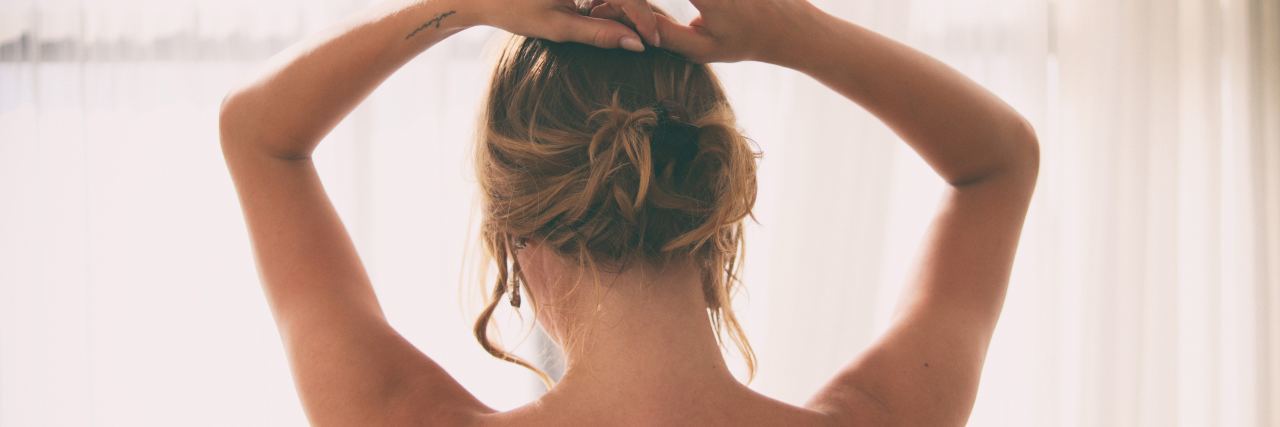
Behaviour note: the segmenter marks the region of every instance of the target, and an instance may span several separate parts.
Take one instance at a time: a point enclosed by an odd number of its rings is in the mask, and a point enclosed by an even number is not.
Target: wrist
[[[424,25],[429,23],[445,34],[452,34],[476,26],[485,25],[482,18],[484,14],[482,6],[488,2],[482,1],[452,0],[413,0],[418,8],[422,8],[426,12],[423,16],[428,15],[430,20],[424,21]]]
[[[802,71],[814,60],[822,60],[820,51],[822,44],[829,40],[834,32],[832,24],[840,20],[808,2],[799,2],[801,6],[778,34],[774,38],[773,43],[769,43],[768,48],[759,52],[757,60],[763,62]]]

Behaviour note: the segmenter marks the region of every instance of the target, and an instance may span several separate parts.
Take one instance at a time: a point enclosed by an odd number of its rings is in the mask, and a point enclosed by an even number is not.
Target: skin
[[[590,18],[574,13],[571,2],[551,0],[421,0],[384,2],[275,56],[261,72],[226,97],[220,116],[222,147],[244,210],[264,288],[285,345],[300,397],[311,423],[318,425],[964,425],[972,409],[986,352],[1003,303],[1014,254],[1038,171],[1038,146],[1033,129],[1013,109],[965,77],[917,51],[795,0],[715,0],[693,0],[701,16],[685,24],[654,14],[643,0],[596,1]],[[601,277],[606,284],[566,281],[578,275],[572,263],[532,242],[518,253],[539,311],[538,319],[566,349],[568,368],[562,381],[541,400],[508,412],[496,412],[475,398],[436,363],[405,340],[388,324],[350,239],[321,184],[310,155],[321,139],[390,74],[437,42],[464,29],[482,24],[529,36],[635,50],[660,46],[700,62],[762,61],[802,71],[849,98],[886,123],[950,184],[889,330],[839,372],[801,408],[754,393],[730,376],[707,320],[695,272],[689,265],[641,266]]]

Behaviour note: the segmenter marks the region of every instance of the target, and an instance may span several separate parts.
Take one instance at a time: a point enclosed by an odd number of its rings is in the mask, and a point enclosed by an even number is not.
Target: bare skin
[[[702,16],[685,25],[652,13],[644,0],[596,1],[591,18],[578,16],[566,0],[398,0],[381,4],[276,56],[261,74],[228,94],[221,113],[222,148],[241,199],[265,291],[286,347],[300,397],[313,425],[964,425],[972,408],[987,348],[1001,309],[1016,246],[1038,172],[1038,148],[1034,132],[1014,110],[965,77],[919,52],[823,12],[800,0],[694,0]],[[508,412],[495,411],[479,401],[432,360],[403,339],[387,322],[348,234],[323,189],[310,155],[321,139],[390,74],[434,44],[459,31],[484,24],[527,36],[636,50],[658,45],[700,62],[764,61],[804,72],[859,104],[891,127],[951,185],[924,244],[914,278],[903,295],[892,327],[800,408],[753,393],[730,375],[707,320],[696,276],[690,266],[642,267],[606,277],[608,292],[566,292],[575,267],[534,243],[518,253],[539,307],[539,320],[566,349],[568,368],[562,381],[540,400]],[[603,289],[595,283],[583,282],[577,289]]]

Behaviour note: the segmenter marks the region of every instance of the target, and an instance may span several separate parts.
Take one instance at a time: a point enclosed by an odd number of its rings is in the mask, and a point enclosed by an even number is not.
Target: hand
[[[660,45],[657,27],[657,16],[646,0],[594,0],[592,10],[609,11],[610,18],[580,15],[574,0],[480,0],[484,3],[482,24],[493,26],[516,34],[559,42],[576,42],[603,48],[623,48],[634,51],[644,51],[642,39],[655,46]],[[634,30],[622,22],[623,18],[634,25]]]
[[[798,54],[797,48],[804,45],[804,40],[818,22],[821,11],[804,0],[690,0],[702,15],[685,25],[665,16],[658,16],[658,31],[664,43],[662,47],[680,54],[695,62],[733,62],[745,60],[755,60],[784,65],[786,56]]]

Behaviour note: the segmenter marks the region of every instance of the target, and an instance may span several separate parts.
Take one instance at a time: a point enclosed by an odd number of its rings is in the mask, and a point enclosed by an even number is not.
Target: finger
[[[619,9],[608,3],[603,3],[599,5],[591,8],[590,16],[595,18],[619,20],[626,18],[625,14]]]
[[[611,49],[620,47],[629,50],[639,52],[644,51],[644,46],[637,34],[625,25],[614,20],[597,18],[574,14],[566,16],[568,20],[563,27],[563,41],[569,41],[586,44],[602,48]]]
[[[622,10],[625,15],[635,24],[638,33],[644,37],[652,46],[661,46],[660,36],[657,30],[657,16],[649,5],[647,0],[605,0],[609,3]]]
[[[664,41],[664,48],[679,54],[692,61],[702,63],[711,62],[715,51],[715,39],[698,28],[680,23],[669,17],[659,15],[657,19],[657,28]],[[701,19],[695,19],[695,23]]]

